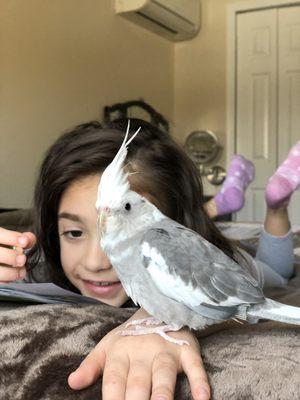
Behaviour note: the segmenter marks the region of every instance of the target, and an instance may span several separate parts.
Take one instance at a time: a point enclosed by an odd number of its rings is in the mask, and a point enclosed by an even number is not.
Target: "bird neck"
[[[141,214],[138,218],[134,218],[127,221],[123,219],[118,220],[114,220],[113,225],[114,226],[110,226],[110,222],[107,223],[107,228],[105,233],[101,239],[101,247],[106,251],[111,251],[119,245],[132,238],[141,236],[146,229],[155,223],[162,220],[167,217],[150,202],[147,203],[145,212]]]

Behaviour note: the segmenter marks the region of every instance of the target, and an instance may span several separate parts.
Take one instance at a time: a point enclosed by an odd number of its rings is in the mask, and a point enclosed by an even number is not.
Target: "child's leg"
[[[300,185],[300,140],[290,151],[287,158],[279,167],[270,179],[266,188],[265,195],[267,206],[267,212],[264,227],[265,231],[261,235],[256,258],[269,266],[275,271],[280,274],[283,278],[288,279],[292,276],[294,269],[294,260],[292,236],[290,229],[290,224],[287,207],[290,199],[293,193]]]
[[[266,202],[269,208],[278,208],[287,205],[293,192],[299,187],[300,183],[300,141],[298,141],[292,148],[289,153],[287,158],[280,166],[275,173],[270,179],[265,192]]]
[[[210,219],[213,219],[217,217],[218,216],[218,212],[216,204],[214,198],[212,198],[204,204],[204,208],[206,212]]]
[[[290,223],[288,215],[288,211],[286,207],[280,207],[282,208],[273,209],[267,208],[267,211],[264,226],[264,230],[260,236],[259,243],[256,255],[256,259],[270,266],[275,271],[280,274],[283,278],[288,279],[292,276],[294,269],[294,263],[293,242],[292,233],[290,229]]]
[[[255,259],[260,261],[268,266],[275,272],[283,278],[287,280],[291,278],[293,274],[294,270],[294,258],[293,249],[292,232],[290,231],[284,236],[274,236],[265,231],[263,231],[260,237],[259,244],[256,255]],[[274,274],[267,270],[269,268],[264,268],[263,272],[264,278],[264,286],[271,286],[270,280],[274,281]]]
[[[294,270],[294,261],[293,246],[292,233],[290,229],[290,225],[287,208],[283,208],[273,210],[268,208],[264,225],[264,231],[260,234],[259,243],[255,259],[258,261],[257,265],[260,270],[264,287],[279,287],[284,286],[291,277]]]
[[[257,259],[255,259],[255,263],[256,267],[255,275],[260,283],[261,287],[265,288],[272,287],[283,287],[287,285],[288,281],[288,279],[284,278],[267,264]]]
[[[239,155],[235,155],[232,159],[228,170],[226,178],[220,191],[213,199],[206,203],[205,208],[208,215],[213,218],[219,215],[223,215],[238,211],[244,206],[245,198],[244,193],[248,186],[254,178],[254,167],[252,162]]]

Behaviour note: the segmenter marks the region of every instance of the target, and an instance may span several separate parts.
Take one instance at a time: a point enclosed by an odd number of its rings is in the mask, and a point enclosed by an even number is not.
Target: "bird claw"
[[[125,326],[126,328],[130,326],[144,325],[146,326],[153,325],[157,325],[161,324],[161,321],[156,318],[152,317],[148,317],[148,318],[133,320],[128,322]]]
[[[178,331],[181,327],[182,326],[177,326],[173,324],[167,325],[163,325],[155,327],[145,327],[141,325],[138,325],[132,324],[136,326],[134,330],[125,330],[119,331],[116,333],[122,336],[134,336],[150,334],[157,334],[164,338],[166,340],[174,344],[180,345],[189,345],[189,342],[187,341],[174,338],[166,334],[166,332],[171,331]]]

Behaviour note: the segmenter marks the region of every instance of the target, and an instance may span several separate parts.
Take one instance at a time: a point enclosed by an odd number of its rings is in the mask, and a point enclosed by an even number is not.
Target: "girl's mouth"
[[[115,284],[120,282],[116,281],[118,282],[107,282],[109,281],[105,282],[106,281],[102,282],[92,281],[87,281],[87,282],[96,286],[110,286]]]
[[[98,282],[100,281],[95,281],[83,280],[83,282],[88,291],[101,296],[105,298],[108,298],[113,297],[122,286],[120,281],[113,281],[115,282],[109,281],[104,281]]]

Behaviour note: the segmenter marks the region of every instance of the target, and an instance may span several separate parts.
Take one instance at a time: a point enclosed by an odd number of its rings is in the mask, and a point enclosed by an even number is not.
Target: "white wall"
[[[106,105],[142,97],[172,121],[173,115],[174,83],[174,45],[162,38],[137,26],[114,14],[112,0],[0,0],[0,207],[30,207],[37,167],[45,150],[59,135],[62,131],[78,123],[102,117],[102,109]]]
[[[0,0],[0,207],[26,207],[30,204],[37,166],[45,150],[63,130],[77,123],[101,117],[102,106],[141,97],[170,119],[172,132],[181,143],[191,131],[199,129],[213,130],[219,137],[222,145],[226,144],[226,114],[226,40],[227,36],[226,15],[227,4],[245,0],[201,0],[201,29],[198,36],[189,41],[174,44],[114,14],[113,9],[114,0]],[[206,185],[206,192],[213,195],[219,188],[211,185]],[[225,166],[225,149],[218,164]]]
[[[226,136],[232,134],[226,131],[226,74],[227,4],[245,1],[243,0],[201,0],[201,29],[198,35],[192,40],[175,44],[174,99],[174,134],[182,143],[193,130],[210,130],[215,132],[219,138],[221,143],[225,148]],[[213,194],[217,191],[218,187],[206,184],[205,188],[208,194]],[[218,161],[218,165],[225,166],[226,160],[226,152],[224,148],[222,157]]]

